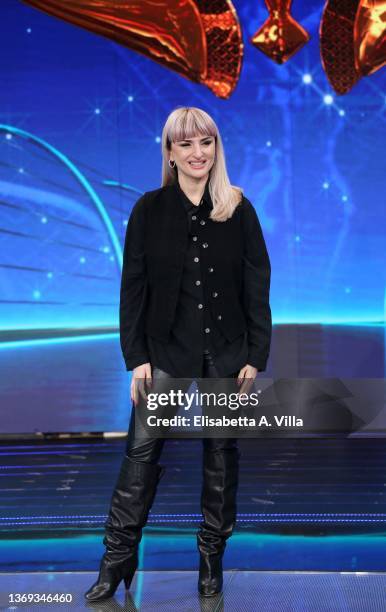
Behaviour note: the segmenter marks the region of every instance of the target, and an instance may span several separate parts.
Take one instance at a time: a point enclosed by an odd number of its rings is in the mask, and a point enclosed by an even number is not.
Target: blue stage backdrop
[[[235,0],[245,44],[241,75],[233,95],[226,100],[132,50],[14,0],[1,2],[0,105],[0,169],[1,297],[0,301],[2,428],[4,432],[126,430],[130,411],[129,376],[125,371],[117,335],[119,291],[123,241],[130,210],[142,192],[161,186],[161,130],[168,113],[178,105],[200,106],[214,116],[223,136],[231,182],[242,187],[255,207],[262,224],[272,264],[271,303],[275,328],[273,352],[269,373],[384,377],[385,247],[385,208],[386,70],[362,79],[346,96],[337,96],[329,85],[321,64],[318,32],[323,6],[321,0],[294,3],[294,17],[311,33],[311,40],[288,63],[278,66],[247,42],[267,16],[264,2]],[[297,367],[283,352],[291,338]]]

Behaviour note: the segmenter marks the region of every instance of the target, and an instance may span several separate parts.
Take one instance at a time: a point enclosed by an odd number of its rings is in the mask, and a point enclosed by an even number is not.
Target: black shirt
[[[200,261],[201,251],[209,246],[202,238],[202,230],[205,224],[214,222],[208,217],[213,207],[209,191],[209,179],[206,184],[202,200],[199,205],[195,205],[190,201],[177,182],[173,186],[182,205],[185,209],[188,219],[188,230],[189,234],[188,247],[185,254],[183,271],[177,307],[169,342],[163,343],[148,335],[147,340],[151,365],[160,368],[175,377],[202,377],[204,352],[210,352],[220,378],[239,371],[248,362],[248,351],[247,332],[241,335],[231,342],[227,341],[216,325],[216,320],[211,316],[206,289],[201,272]],[[210,297],[215,299],[219,293],[212,288]],[[217,317],[222,317],[220,312]]]

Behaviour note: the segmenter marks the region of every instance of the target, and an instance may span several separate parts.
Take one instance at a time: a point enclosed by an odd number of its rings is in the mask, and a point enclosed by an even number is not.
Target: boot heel
[[[129,590],[135,573],[135,570],[131,570],[127,575],[123,577],[124,582],[126,590]]]

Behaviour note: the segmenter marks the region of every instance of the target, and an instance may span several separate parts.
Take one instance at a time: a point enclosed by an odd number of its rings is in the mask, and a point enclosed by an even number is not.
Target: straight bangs
[[[192,138],[198,135],[217,137],[217,128],[210,116],[196,111],[192,108],[185,108],[180,114],[176,114],[172,119],[168,128],[167,138],[169,143],[176,142]]]

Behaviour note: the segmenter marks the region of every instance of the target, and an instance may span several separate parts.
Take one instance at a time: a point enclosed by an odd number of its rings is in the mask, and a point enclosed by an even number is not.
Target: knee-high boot
[[[117,483],[113,492],[109,514],[105,523],[105,534],[103,542],[107,548],[101,561],[98,579],[85,594],[87,601],[99,601],[113,596],[120,582],[124,580],[126,588],[129,589],[138,564],[138,546],[142,536],[142,529],[145,525],[156,493],[158,483],[165,471],[163,467],[148,463],[135,461],[125,455],[123,459]]]
[[[197,536],[197,543],[200,555],[198,589],[200,594],[206,596],[213,596],[221,592],[223,583],[222,568],[222,559],[226,544],[226,540],[231,536],[236,520],[237,507],[236,502],[238,483],[238,473],[240,452],[237,447],[228,449],[204,450],[203,475],[203,482],[201,500],[201,506],[203,517]]]

